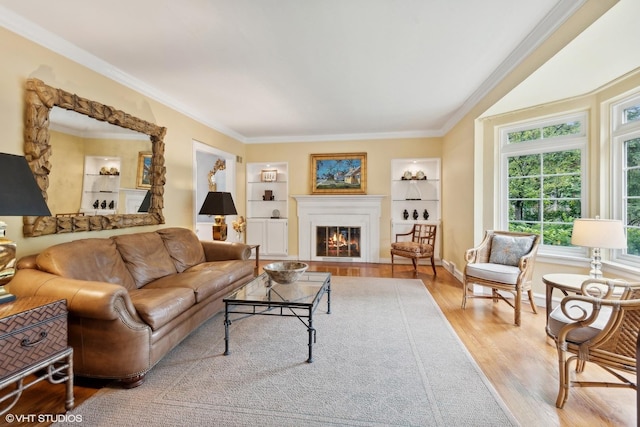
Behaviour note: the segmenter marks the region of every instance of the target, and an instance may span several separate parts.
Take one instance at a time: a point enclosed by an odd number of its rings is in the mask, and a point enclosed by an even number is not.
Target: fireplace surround
[[[293,197],[297,202],[298,230],[298,251],[300,260],[317,261],[360,262],[379,263],[381,202],[385,195],[294,195]],[[318,252],[318,247],[323,245],[327,246],[327,242],[323,242],[322,232],[317,231],[322,229],[332,230],[346,230],[346,243],[330,243],[330,245],[340,245],[343,250],[350,248],[350,252],[328,250],[327,253]],[[357,251],[354,247],[357,233]],[[345,231],[338,233],[344,236]]]

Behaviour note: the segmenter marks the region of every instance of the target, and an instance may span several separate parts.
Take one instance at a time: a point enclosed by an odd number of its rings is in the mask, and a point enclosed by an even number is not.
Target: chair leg
[[[461,308],[464,309],[465,309],[467,298],[467,284],[465,279],[463,282],[463,296]]]
[[[574,358],[569,358],[567,361],[566,353],[558,347],[559,363],[559,367],[558,371],[559,375],[559,389],[557,398],[556,403],[556,408],[562,409],[566,402],[568,398],[570,383],[569,363]]]
[[[436,274],[436,270],[434,261],[434,257],[432,254],[431,259],[431,264],[433,271],[434,276],[438,275]]]
[[[531,289],[529,289],[528,292],[528,296],[531,307],[533,311],[533,312],[537,314],[537,309],[533,295],[533,293]]]
[[[394,263],[394,255],[395,254],[391,253],[391,257],[392,271],[393,273]]]
[[[417,258],[412,258],[413,268],[414,266],[414,272],[417,273],[418,265]]]
[[[520,326],[521,324],[521,304],[522,294],[520,290],[518,290],[515,295],[514,319],[515,325]]]

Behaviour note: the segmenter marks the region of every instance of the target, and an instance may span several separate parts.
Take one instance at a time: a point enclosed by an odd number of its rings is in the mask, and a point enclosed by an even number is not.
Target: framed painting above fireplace
[[[366,194],[366,153],[342,153],[338,154],[311,154],[311,168],[312,194]]]

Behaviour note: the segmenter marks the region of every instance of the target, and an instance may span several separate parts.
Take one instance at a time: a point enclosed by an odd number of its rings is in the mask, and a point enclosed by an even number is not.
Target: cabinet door
[[[287,220],[267,220],[267,231],[266,254],[273,255],[288,255],[288,224]]]
[[[266,220],[262,219],[257,219],[247,218],[246,235],[246,243],[252,245],[261,245],[261,253],[266,253],[267,250],[266,241],[267,230],[266,225]]]

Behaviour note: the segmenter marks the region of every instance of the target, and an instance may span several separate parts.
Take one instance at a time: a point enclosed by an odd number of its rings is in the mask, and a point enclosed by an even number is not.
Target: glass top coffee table
[[[296,282],[289,284],[281,284],[271,281],[266,273],[259,275],[223,299],[225,306],[225,350],[224,355],[229,355],[230,332],[229,327],[232,322],[231,316],[235,314],[236,320],[255,315],[267,315],[287,317],[296,317],[307,326],[308,336],[308,363],[313,362],[313,345],[316,340],[316,331],[313,326],[313,314],[318,306],[324,294],[327,293],[327,313],[330,314],[331,272],[305,272]]]

